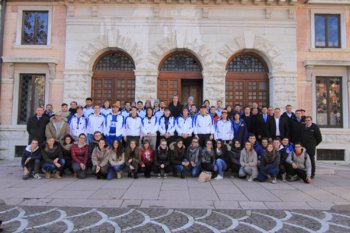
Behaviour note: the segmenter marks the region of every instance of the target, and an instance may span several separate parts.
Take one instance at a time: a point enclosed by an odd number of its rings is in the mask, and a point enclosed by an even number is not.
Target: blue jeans
[[[176,164],[175,167],[176,170],[180,172],[184,172],[186,168],[186,167],[181,164]],[[181,162],[189,162],[187,161],[189,160],[185,159]]]
[[[195,166],[197,167],[191,167],[192,171],[191,172],[192,176],[195,177],[199,176],[199,175],[201,171],[201,170],[200,166]]]
[[[277,178],[276,177],[279,172],[279,168],[277,167],[272,166],[270,165],[265,166],[267,167],[261,168],[261,170],[257,178],[260,182],[264,182],[265,181],[267,177],[265,176],[269,175],[273,178]]]
[[[59,159],[58,162],[61,166],[60,168],[56,167],[54,163],[48,162],[44,162],[43,166],[42,167],[45,172],[49,172],[56,171],[60,170],[64,165],[65,164],[65,160],[63,159]]]
[[[88,144],[94,140],[94,135],[92,134],[87,134],[87,144]]]
[[[80,171],[81,169],[80,164],[79,164],[75,162],[72,163],[72,168],[74,172]]]
[[[217,171],[220,176],[223,176],[223,170],[226,170],[227,169],[227,165],[225,161],[221,159],[217,159],[214,165],[214,171]]]
[[[108,135],[110,136],[106,136],[106,140],[108,145],[111,146],[112,146],[114,140],[117,139],[121,144],[122,140],[122,136],[118,136],[118,137],[114,135]]]
[[[115,172],[119,172],[123,170],[122,169],[125,167],[122,165],[117,165],[115,166],[111,166],[108,171],[107,178],[107,180],[112,180],[115,176]]]

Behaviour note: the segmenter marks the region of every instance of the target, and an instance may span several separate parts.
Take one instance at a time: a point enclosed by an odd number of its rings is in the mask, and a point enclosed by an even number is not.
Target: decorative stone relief
[[[85,45],[80,51],[78,55],[78,63],[81,67],[79,68],[84,69],[91,70],[94,62],[97,57],[101,51],[107,48],[119,48],[123,50],[130,55],[133,59],[135,63],[136,69],[138,66],[138,64],[142,64],[142,50],[140,46],[130,38],[126,36],[122,35],[118,29],[110,28],[106,27],[105,23],[101,23],[100,30],[100,35],[96,38]]]
[[[199,59],[204,69],[211,68],[209,67],[215,64],[215,63],[212,57],[211,58],[212,53],[210,49],[208,48],[206,44],[201,41],[193,36],[192,35],[190,39],[187,32],[179,32],[175,30],[172,30],[166,27],[165,30],[168,30],[166,37],[158,41],[157,45],[155,47],[150,53],[150,58],[149,62],[155,69],[160,63],[162,58],[170,52],[174,51],[174,49],[187,49],[193,52]]]
[[[313,74],[313,70],[314,66],[310,65],[306,65],[308,66],[305,66],[306,70],[306,80],[309,82],[313,81],[312,80]]]
[[[74,17],[75,15],[75,9],[74,5],[69,5],[67,8],[67,15],[70,17]]]
[[[295,19],[296,17],[296,10],[294,8],[290,8],[289,11],[289,19]]]
[[[250,49],[258,51],[264,55],[267,63],[270,64],[270,68],[271,68],[270,72],[278,72],[282,71],[282,67],[283,63],[279,62],[278,56],[280,55],[278,48],[269,41],[262,36],[258,36],[251,32],[244,32],[242,36],[237,37],[225,44],[219,52],[221,56],[217,61],[217,66],[221,67],[225,66],[229,58],[236,53],[244,49]]]

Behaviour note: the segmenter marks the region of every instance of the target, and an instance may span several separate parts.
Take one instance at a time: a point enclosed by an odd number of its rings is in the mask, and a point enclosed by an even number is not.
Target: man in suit
[[[29,135],[29,145],[34,138],[38,139],[39,145],[45,141],[46,140],[45,133],[46,126],[49,122],[49,116],[48,118],[45,114],[44,116],[44,108],[42,107],[37,107],[35,115],[28,119],[27,126],[27,131]]]
[[[289,133],[288,120],[285,118],[281,117],[281,111],[279,108],[275,108],[274,111],[274,116],[269,118],[267,126],[268,130],[270,134],[270,138],[274,139],[278,137],[279,138],[281,139],[286,137],[289,138]]]
[[[262,113],[258,115],[257,114],[255,127],[256,129],[256,136],[259,141],[263,138],[265,137],[269,138],[270,136],[267,126],[270,116],[268,114],[268,108],[265,106],[263,106],[262,109]]]

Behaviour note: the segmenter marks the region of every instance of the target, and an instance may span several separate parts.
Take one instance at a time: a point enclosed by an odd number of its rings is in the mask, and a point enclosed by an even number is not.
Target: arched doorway
[[[186,103],[189,96],[194,96],[194,103],[198,105],[202,104],[202,88],[203,84],[202,75],[202,67],[200,63],[195,56],[188,52],[184,51],[180,51],[172,53],[163,59],[159,67],[158,88],[158,99],[162,100],[167,102],[167,104],[171,101],[174,95],[178,95],[182,103]]]
[[[252,106],[253,102],[257,102],[261,108],[263,106],[268,106],[269,102],[269,96],[268,69],[265,63],[262,58],[257,55],[253,53],[241,53],[234,56],[230,59],[226,68],[227,72],[226,79],[226,104],[229,105],[239,104],[242,106]]]
[[[115,50],[117,51],[109,51],[101,55],[97,60],[93,67],[92,90],[92,96],[94,100],[95,104],[103,105],[104,100],[108,100],[113,102],[119,99],[123,104],[127,101],[134,101],[135,97],[135,76],[134,72],[135,68],[135,64],[130,56],[124,52]]]

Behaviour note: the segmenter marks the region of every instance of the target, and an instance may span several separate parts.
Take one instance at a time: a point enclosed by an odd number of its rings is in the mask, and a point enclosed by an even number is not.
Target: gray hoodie
[[[311,177],[311,170],[312,172],[311,161],[309,156],[307,153],[305,148],[302,148],[302,152],[301,155],[297,156],[294,152],[289,153],[289,154],[286,160],[287,163],[291,164],[294,162],[297,166],[297,168],[302,170],[306,171],[308,177]]]

